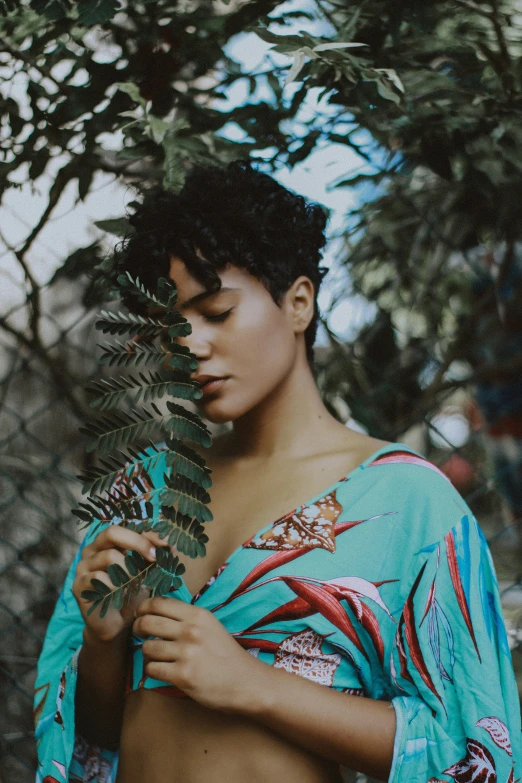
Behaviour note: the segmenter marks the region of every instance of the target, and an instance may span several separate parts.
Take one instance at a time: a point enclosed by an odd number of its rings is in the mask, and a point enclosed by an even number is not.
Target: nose
[[[205,329],[200,327],[199,328],[189,321],[192,327],[192,332],[188,335],[178,338],[177,341],[180,345],[187,347],[191,353],[195,356],[198,361],[204,360],[210,357],[212,352],[210,341],[205,333]]]

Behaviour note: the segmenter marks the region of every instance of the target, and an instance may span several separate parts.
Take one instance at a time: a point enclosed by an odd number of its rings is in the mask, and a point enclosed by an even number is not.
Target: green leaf
[[[132,552],[128,552],[125,556],[125,566],[127,570],[131,576],[136,576],[140,571],[138,564],[134,558]]]
[[[147,105],[146,104],[146,100],[142,98],[140,93],[140,89],[137,83],[131,82],[116,82],[114,85],[117,89],[127,94],[134,102],[138,103],[143,106]]]
[[[96,578],[92,578],[90,581],[92,586],[94,587],[97,592],[103,594],[101,595],[106,595],[111,592],[111,588],[104,583],[100,580]]]
[[[121,587],[116,591],[115,591],[113,595],[113,599],[112,603],[114,608],[118,611],[122,609],[124,602],[124,592]]]
[[[160,568],[154,567],[146,573],[144,581],[144,585],[154,589],[159,582],[162,578],[163,574]]]
[[[112,582],[115,586],[119,586],[124,584],[129,581],[129,576],[122,567],[118,564],[112,564],[107,567],[107,572]]]
[[[184,549],[183,549],[186,536],[185,532],[181,530],[177,540],[177,550],[183,553]]]
[[[364,47],[368,47],[368,44],[364,43],[356,42],[329,42],[314,46],[312,51],[319,52],[333,50]]]
[[[92,603],[92,604],[89,608],[86,613],[87,616],[89,616],[99,607],[102,602],[102,600],[97,600],[96,602]]]
[[[172,578],[167,574],[163,574],[162,579],[158,583],[155,590],[157,594],[164,594],[168,592],[172,584]]]
[[[107,613],[111,605],[112,598],[112,594],[106,596],[101,605],[100,614],[100,618],[103,618]]]
[[[119,0],[78,0],[77,4],[78,10],[78,23],[87,26],[91,26],[99,24],[103,24],[113,18],[121,8]]]
[[[391,101],[397,104],[400,104],[400,96],[392,89],[386,84],[380,80],[376,80],[376,84],[377,90],[380,96],[387,100]]]
[[[101,597],[99,592],[95,590],[83,590],[81,593],[81,597],[89,601],[97,601],[101,600]]]
[[[130,233],[134,233],[134,229],[131,225],[127,218],[121,217],[120,218],[104,219],[105,220],[94,221],[94,225],[101,230],[109,233],[118,237],[124,237]]]
[[[45,17],[51,21],[58,21],[66,16],[71,7],[71,0],[31,0],[30,7],[37,13]]]

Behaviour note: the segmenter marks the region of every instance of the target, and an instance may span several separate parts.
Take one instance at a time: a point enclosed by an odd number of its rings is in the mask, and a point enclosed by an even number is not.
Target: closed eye
[[[227,318],[234,308],[230,308],[230,309],[220,314],[215,315],[211,316],[210,315],[206,316],[205,315],[205,320],[212,322],[221,322],[225,320]]]

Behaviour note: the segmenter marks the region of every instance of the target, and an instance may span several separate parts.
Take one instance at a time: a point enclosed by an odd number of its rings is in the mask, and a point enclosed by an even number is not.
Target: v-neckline
[[[361,463],[339,479],[302,504],[294,508],[282,516],[262,527],[236,548],[216,570],[202,587],[192,596],[182,576],[182,585],[176,592],[184,590],[189,599],[189,603],[196,604],[201,594],[207,592],[207,588],[216,582],[225,566],[229,565],[234,558],[244,549],[247,544],[255,538],[262,535],[276,525],[285,520],[292,515],[309,507],[332,492],[339,486],[383,454],[392,451],[407,451],[419,456],[413,449],[399,442],[394,442],[381,447],[371,454]]]

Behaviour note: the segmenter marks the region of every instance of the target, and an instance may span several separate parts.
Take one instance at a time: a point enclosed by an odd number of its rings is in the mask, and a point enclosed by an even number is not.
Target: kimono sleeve
[[[437,542],[417,552],[415,573],[411,576],[391,647],[390,674],[398,692],[392,702],[396,715],[396,734],[389,783],[435,783],[439,781],[465,783],[514,783],[522,774],[520,705],[503,618],[496,576],[488,545],[476,520],[471,513],[464,516]]]
[[[100,529],[100,525],[95,523],[87,532],[70,567],[47,629],[42,650],[38,661],[34,698],[34,717],[38,762],[36,782],[62,783],[66,781],[88,781],[92,783],[109,783],[115,779],[118,753],[111,751],[91,745],[75,733],[75,695],[77,675],[77,662],[83,639],[84,620],[72,591],[72,586],[84,546],[91,542]]]

